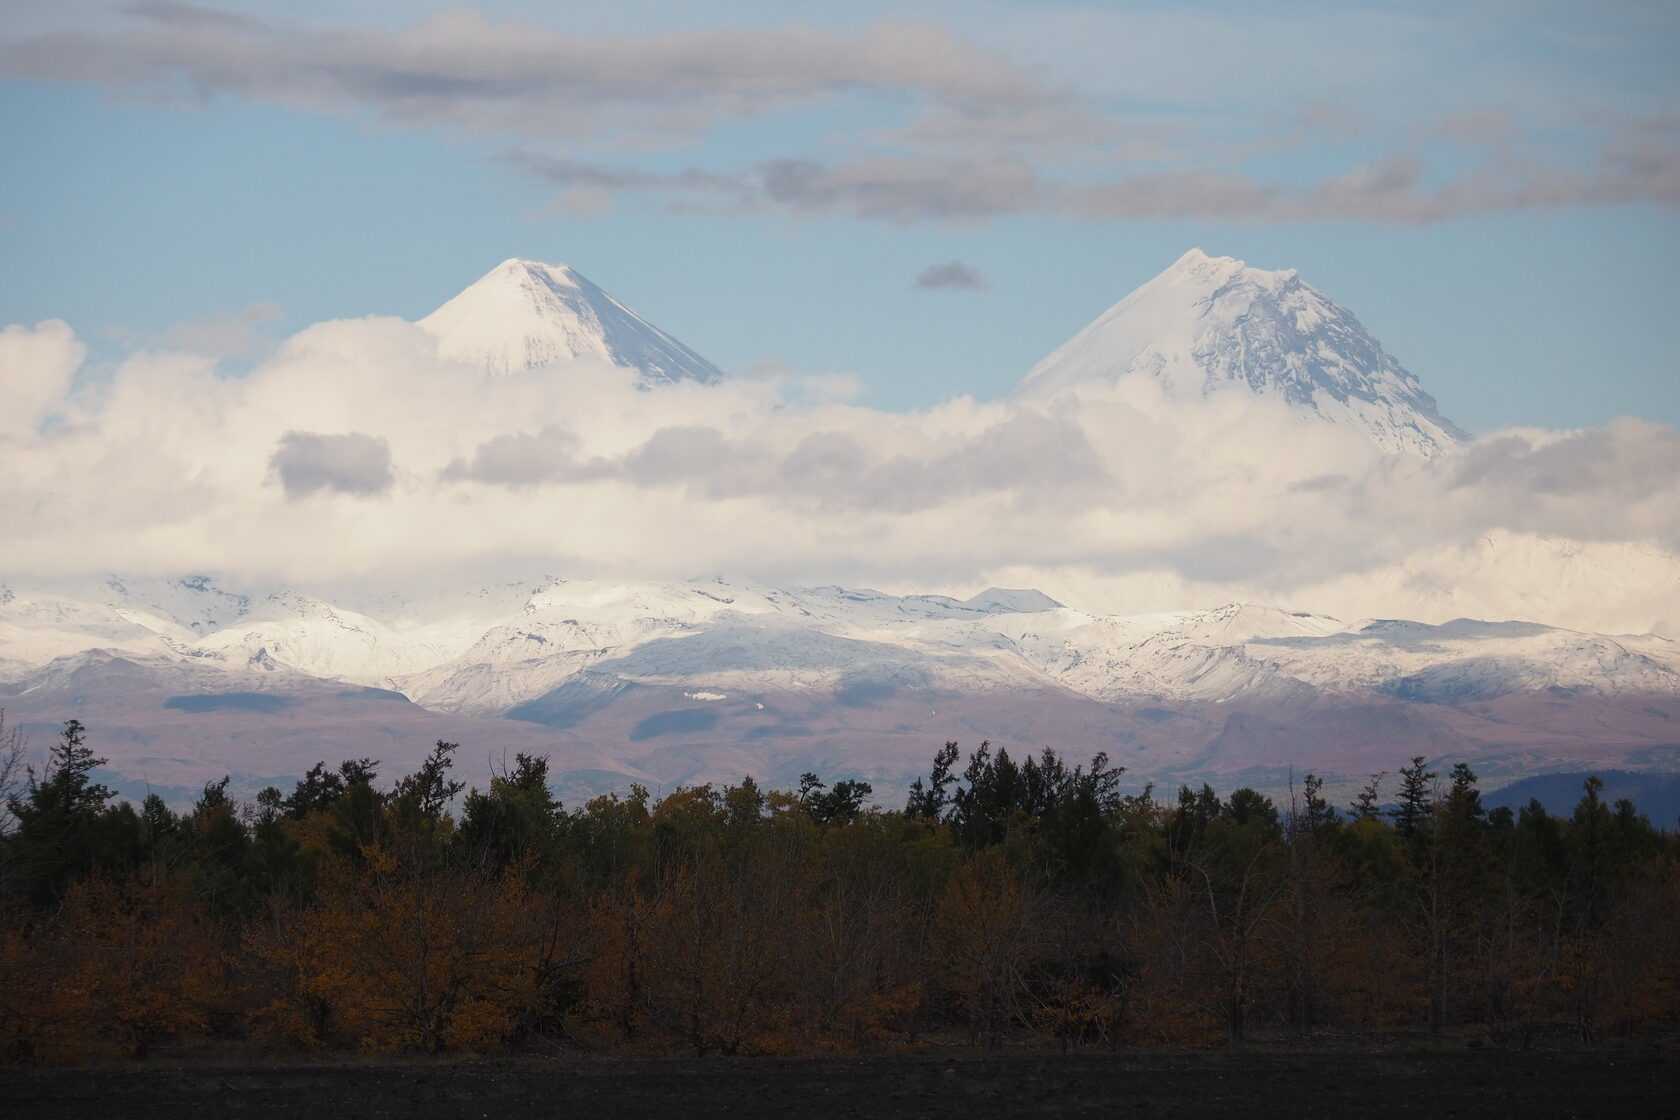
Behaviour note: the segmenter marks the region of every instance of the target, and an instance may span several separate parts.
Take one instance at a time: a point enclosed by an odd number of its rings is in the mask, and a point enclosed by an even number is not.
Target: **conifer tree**
[[[1417,835],[1428,820],[1433,792],[1434,772],[1428,771],[1425,756],[1414,756],[1411,766],[1400,768],[1401,786],[1399,801],[1391,814],[1402,837],[1410,839]]]

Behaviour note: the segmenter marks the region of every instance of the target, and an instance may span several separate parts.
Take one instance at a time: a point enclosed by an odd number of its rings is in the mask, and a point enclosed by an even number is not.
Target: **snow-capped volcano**
[[[1136,377],[1153,378],[1171,400],[1197,399],[1234,389],[1283,400],[1295,410],[1364,431],[1385,450],[1430,454],[1469,437],[1437,410],[1436,402],[1349,312],[1287,270],[1263,271],[1230,257],[1211,257],[1194,248],[1162,273],[1126,297],[1033,368],[1015,391],[1019,397],[1044,397],[1083,385]]]
[[[510,258],[417,323],[436,336],[441,356],[481,368],[491,376],[503,376],[526,369],[581,357],[597,357],[641,372],[646,382],[667,383],[684,380],[712,383],[724,376],[716,366],[650,323],[571,268]]]

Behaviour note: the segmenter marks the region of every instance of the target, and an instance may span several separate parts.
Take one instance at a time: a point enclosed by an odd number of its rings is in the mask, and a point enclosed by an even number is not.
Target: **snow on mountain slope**
[[[249,598],[220,589],[203,576],[172,580],[112,577],[102,581],[77,581],[57,588],[0,589],[0,657],[34,665],[93,647],[146,653],[178,650],[240,618],[249,607]]]
[[[532,595],[517,614],[489,628],[458,656],[417,673],[403,683],[404,690],[423,705],[450,710],[481,713],[502,711],[545,692],[617,649],[685,631],[731,606],[732,597],[724,593],[707,593],[667,584],[635,585],[558,581]]]
[[[901,596],[845,588],[777,589],[746,581],[715,578],[685,582],[623,583],[557,580],[518,585],[468,598],[477,611],[452,603],[424,610],[394,600],[380,618],[288,590],[255,597],[225,591],[208,582],[106,580],[90,598],[9,591],[0,605],[0,658],[28,666],[93,648],[260,673],[281,669],[319,679],[397,688],[427,707],[483,714],[499,713],[544,694],[584,671],[698,691],[841,688],[875,674],[961,692],[1058,685],[1102,701],[1255,698],[1364,690],[1396,696],[1437,692],[1464,677],[1466,693],[1552,689],[1680,692],[1680,645],[1657,636],[1612,637],[1515,622],[1356,622],[1244,603],[1207,610],[1109,616],[1062,607],[1039,592],[988,590],[964,602],[941,595]]]
[[[430,617],[398,614],[384,621],[293,591],[245,594],[224,589],[202,575],[178,580],[120,578],[0,595],[0,658],[30,667],[95,648],[142,658],[173,657],[240,670],[290,670],[312,677],[385,687],[396,677],[416,672],[467,649],[490,625],[514,609],[493,601],[488,611]]]
[[[1042,398],[1090,384],[1112,383],[1122,378],[1152,378],[1170,399],[1192,400],[1235,389],[1284,401],[1296,411],[1366,432],[1383,449],[1429,455],[1468,436],[1438,412],[1434,399],[1380,345],[1351,313],[1299,279],[1293,270],[1263,271],[1228,257],[1211,258],[1194,248],[1162,273],[1126,297],[1033,368],[1016,389],[1017,397]]]
[[[221,588],[207,576],[197,575],[174,579],[127,579],[112,577],[104,582],[103,592],[122,614],[143,625],[162,630],[177,628],[181,633],[199,636],[215,632],[249,611],[251,604],[249,596]]]
[[[255,667],[277,664],[315,677],[388,688],[396,678],[421,670],[457,652],[470,640],[448,625],[398,630],[373,618],[291,591],[268,596],[239,622],[194,644],[193,652],[221,657],[232,663],[249,662]]]
[[[686,782],[818,772],[860,774],[883,791],[903,786],[940,741],[991,739],[1012,749],[1106,749],[1135,773],[1175,781],[1192,772],[1272,780],[1295,764],[1349,776],[1417,753],[1472,758],[1481,772],[1513,778],[1559,765],[1660,765],[1674,756],[1672,728],[1680,718],[1680,645],[1662,638],[1593,635],[1526,623],[1351,621],[1242,603],[1209,610],[1106,617],[1056,605],[1036,590],[986,591],[969,600],[829,587],[794,589],[719,578],[651,583],[544,580],[422,602],[362,596],[359,612],[299,592],[222,593],[212,585],[148,588],[143,581],[107,580],[87,602],[13,587],[0,594],[0,639],[35,632],[35,640],[0,645],[0,705],[32,734],[48,735],[68,711],[103,725],[116,772],[130,776],[285,775],[335,749],[403,760],[433,732],[471,743],[488,760],[504,748],[556,752],[559,779],[595,791],[632,781]],[[218,630],[200,634],[216,611],[206,604],[246,604]]]
[[[406,691],[423,705],[470,712],[500,712],[556,687],[572,675],[612,658],[621,661],[613,669],[645,680],[740,687],[743,673],[771,674],[785,687],[809,687],[857,667],[831,650],[813,663],[814,648],[832,640],[855,643],[856,663],[881,661],[879,650],[864,650],[905,638],[918,625],[941,620],[985,618],[987,612],[942,596],[893,596],[833,587],[790,591],[718,578],[684,583],[621,584],[563,580],[533,596],[518,616],[488,630],[469,650],[402,683]],[[743,648],[748,633],[759,650],[749,656]]]
[[[1041,592],[1031,589],[1008,589],[992,587],[980,592],[964,601],[964,605],[974,607],[1012,613],[1030,613],[1054,609],[1064,605]]]
[[[641,371],[645,383],[669,383],[684,380],[712,383],[724,376],[717,367],[653,325],[571,268],[510,258],[417,323],[437,337],[440,355],[482,369],[493,378],[579,357],[603,359],[616,365]]]
[[[1526,691],[1559,694],[1582,691],[1606,695],[1625,693],[1671,693],[1680,691],[1680,645],[1657,636],[1601,636],[1519,622],[1487,622],[1458,619],[1432,626],[1397,620],[1366,621],[1316,642],[1284,638],[1254,642],[1300,678],[1323,688],[1369,688],[1402,698],[1441,703]]]
[[[1479,674],[1481,693],[1583,688],[1600,693],[1680,692],[1680,646],[1657,637],[1609,638],[1521,623],[1363,623],[1251,605],[1126,617],[1094,616],[1059,606],[1043,608],[1038,592],[1012,592],[1020,608],[977,607],[940,596],[894,596],[832,588],[785,590],[715,580],[684,584],[636,585],[561,584],[531,602],[521,616],[493,629],[458,658],[401,683],[423,706],[482,713],[506,711],[555,689],[580,673],[725,695],[762,690],[844,689],[872,679],[970,694],[1057,685],[1104,702],[1285,700],[1362,691],[1405,698],[1408,690],[1440,691],[1420,674]]]
[[[1599,695],[1680,693],[1680,644],[1655,636],[1606,637],[1524,623],[1490,623],[1461,619],[1434,626],[1395,619],[1344,624],[1333,618],[1235,604],[1213,610],[1121,618],[1095,617],[1068,610],[999,620],[1022,654],[1058,682],[1078,692],[1108,701],[1274,699],[1366,691],[1410,700],[1444,703],[1522,692],[1588,692]]]
[[[1324,637],[1344,629],[1336,619],[1233,603],[1210,611],[1167,612],[1131,617],[1095,617],[1065,608],[1037,615],[1002,617],[996,623],[1029,661],[1065,687],[1102,700],[1228,700],[1236,696],[1284,698],[1310,692],[1303,682],[1272,659],[1254,654],[1251,643],[1268,639]]]

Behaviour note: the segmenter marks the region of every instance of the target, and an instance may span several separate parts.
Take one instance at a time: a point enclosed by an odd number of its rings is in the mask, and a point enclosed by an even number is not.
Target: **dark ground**
[[[793,1116],[805,1120],[832,1117],[1126,1116],[1293,1117],[1680,1117],[1680,1054],[1671,1049],[1419,1052],[1291,1051],[1271,1051],[982,1056],[670,1060],[579,1057],[493,1059],[217,1060],[162,1060],[69,1069],[0,1069],[0,1115],[22,1118],[185,1120],[203,1115],[347,1120],[377,1117],[649,1117]]]

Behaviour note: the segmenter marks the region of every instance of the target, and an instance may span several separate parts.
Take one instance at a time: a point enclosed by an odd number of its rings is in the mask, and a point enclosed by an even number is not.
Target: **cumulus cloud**
[[[522,432],[499,435],[476,448],[470,461],[457,457],[439,475],[445,481],[472,481],[516,488],[532,487],[573,477],[583,477],[578,451],[581,445],[577,435],[555,425],[550,425],[535,433]]]
[[[1623,417],[1602,428],[1552,435],[1519,432],[1491,437],[1471,447],[1454,463],[1451,479],[1454,488],[1495,487],[1503,497],[1565,495],[1595,492],[1624,501],[1640,500],[1665,491],[1680,472],[1680,440],[1673,428]]]
[[[659,427],[618,454],[584,457],[576,434],[552,425],[538,432],[499,435],[446,466],[440,477],[449,482],[477,482],[521,491],[552,483],[621,483],[637,489],[669,488],[698,501],[752,498],[783,512],[813,514],[886,512],[897,514],[933,509],[965,497],[1006,495],[1061,507],[1084,500],[1111,482],[1098,456],[1076,424],[1035,413],[996,412],[994,421],[964,440],[935,440],[919,455],[868,440],[868,432],[881,418],[864,410],[823,424],[815,420],[761,423],[738,435],[714,425],[687,423]]]
[[[0,332],[0,398],[6,405],[0,412],[0,439],[29,436],[52,408],[62,401],[72,376],[85,357],[86,347],[75,338],[68,325],[59,320],[49,320],[32,327],[12,325]]]
[[[355,495],[378,495],[389,489],[394,481],[389,444],[385,439],[360,433],[332,434],[289,431],[282,435],[270,462],[289,498],[301,498],[322,490]]]
[[[917,290],[967,290],[972,291],[985,290],[990,284],[979,269],[959,261],[951,261],[941,264],[931,265],[918,274],[913,285]]]
[[[1669,427],[1628,420],[1580,432],[1502,432],[1428,459],[1384,454],[1358,435],[1238,392],[1190,405],[1166,401],[1147,381],[1088,388],[1048,400],[952,401],[905,415],[857,406],[782,368],[761,377],[640,389],[629,371],[586,361],[482,381],[437,358],[433,337],[409,323],[378,318],[318,324],[289,339],[244,377],[226,377],[198,354],[138,353],[96,391],[69,386],[81,348],[67,328],[52,324],[0,332],[0,371],[33,394],[25,416],[56,418],[8,429],[0,462],[0,564],[13,579],[120,570],[172,573],[207,570],[273,581],[489,579],[529,571],[634,579],[722,572],[798,584],[833,583],[915,592],[1035,585],[1063,602],[1126,613],[1246,599],[1351,615],[1533,617],[1533,603],[1579,583],[1566,625],[1635,630],[1680,613],[1680,437]]]

